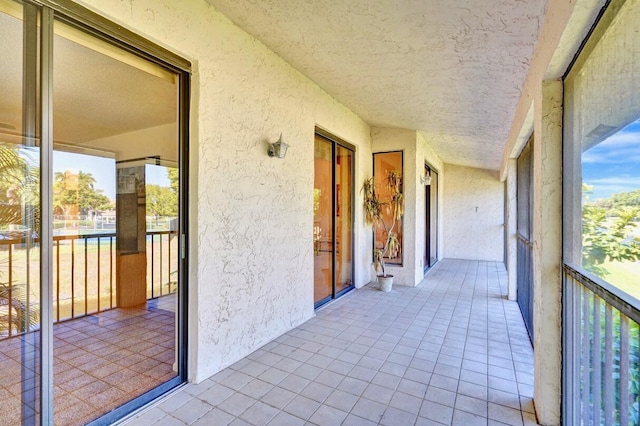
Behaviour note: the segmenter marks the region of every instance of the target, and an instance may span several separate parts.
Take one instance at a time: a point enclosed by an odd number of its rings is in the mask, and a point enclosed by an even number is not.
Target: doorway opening
[[[186,251],[186,194],[189,63],[144,41],[122,35],[125,30],[81,8],[62,11],[52,4],[0,0],[0,54],[6,62],[0,73],[0,113],[0,333],[0,365],[5,366],[0,391],[4,395],[1,424],[109,424],[186,380]],[[93,22],[105,32],[94,31],[86,22]],[[117,41],[126,38],[136,46]]]
[[[425,274],[438,260],[438,254],[437,250],[438,244],[438,172],[426,163],[424,173],[425,179],[425,249],[423,260],[424,270]]]
[[[317,131],[315,138],[314,182],[314,222],[313,226],[314,256],[314,302],[317,307],[353,289],[354,266],[353,259],[354,170],[354,147],[323,132]]]

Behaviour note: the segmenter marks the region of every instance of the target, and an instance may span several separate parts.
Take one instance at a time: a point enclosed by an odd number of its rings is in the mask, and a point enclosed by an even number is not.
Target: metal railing
[[[564,365],[565,424],[612,425],[640,425],[640,314],[637,301],[597,277],[582,273],[572,266],[565,264],[563,270],[565,316],[564,329]]]
[[[517,302],[519,307],[532,344],[533,344],[533,291],[532,258],[533,244],[528,238],[518,233],[516,238],[517,244]]]
[[[116,302],[116,236],[112,232],[80,235],[53,236],[53,307],[54,323],[114,309]],[[0,277],[0,339],[24,332],[28,327],[37,328],[37,303],[39,292],[37,277],[39,273],[38,250],[38,238],[33,238],[30,244],[23,237],[5,238],[0,241],[0,269],[5,276]],[[177,292],[178,241],[176,231],[151,231],[147,234],[147,300]]]

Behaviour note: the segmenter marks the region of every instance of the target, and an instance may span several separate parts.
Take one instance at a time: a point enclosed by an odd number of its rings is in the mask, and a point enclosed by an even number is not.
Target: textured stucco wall
[[[536,138],[533,147],[533,180],[532,225],[533,248],[532,257],[533,266],[532,271],[534,294],[533,313],[534,345],[537,355],[534,359],[534,395],[535,405],[545,408],[538,415],[541,424],[557,424],[561,414],[561,384],[560,380],[562,369],[562,283],[561,279],[562,257],[562,81],[544,81],[535,99],[536,110],[535,129]]]
[[[469,259],[495,261],[502,261],[504,240],[503,228],[504,220],[504,184],[498,178],[498,172],[446,164],[445,169],[446,181],[444,185],[444,198],[446,202],[444,209],[444,257],[449,258]]]
[[[312,250],[314,126],[319,125],[356,146],[356,182],[360,182],[371,169],[370,129],[367,124],[256,40],[241,30],[203,1],[185,0],[140,0],[133,2],[114,0],[85,0],[83,5],[190,60],[193,64],[191,127],[189,335],[190,380],[200,381],[313,316],[313,254]],[[363,231],[361,203],[356,202],[356,284],[361,285],[369,281],[370,258],[362,255],[370,244]],[[266,143],[277,139],[280,133],[291,147],[284,161],[267,157]]]
[[[405,213],[403,217],[403,266],[385,265],[386,270],[394,276],[394,285],[416,286],[416,233],[410,231],[415,229],[416,217],[416,161],[416,131],[404,129],[384,128],[372,128],[371,135],[373,152],[403,151],[403,188],[405,200]],[[371,278],[376,278],[374,273]]]

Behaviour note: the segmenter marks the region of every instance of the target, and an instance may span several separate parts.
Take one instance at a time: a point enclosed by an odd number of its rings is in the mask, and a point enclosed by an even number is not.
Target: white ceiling
[[[61,148],[74,146],[95,149],[108,153],[119,153],[126,158],[124,151],[134,151],[134,147],[117,143],[117,136],[127,135],[145,129],[177,124],[177,84],[168,72],[162,72],[159,67],[116,48],[105,48],[106,43],[88,36],[83,37],[60,23],[56,23],[54,40],[53,91],[54,117],[54,141]],[[0,143],[23,133],[23,76],[22,19],[0,12],[0,40],[7,41],[0,44],[0,130]],[[149,155],[168,152],[175,153],[167,160],[177,160],[177,146],[174,131],[161,141],[154,132],[155,139],[151,143],[138,136],[137,145],[148,144]],[[174,147],[161,149],[157,146],[164,140],[172,141]]]
[[[541,27],[547,0],[223,0],[206,0],[236,24],[263,42],[293,66],[374,126],[416,129],[424,134],[445,163],[498,170],[511,123]]]

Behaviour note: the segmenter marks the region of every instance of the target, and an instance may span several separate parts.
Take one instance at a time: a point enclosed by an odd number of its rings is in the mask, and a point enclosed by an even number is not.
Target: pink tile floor
[[[62,426],[83,425],[168,380],[177,374],[172,370],[175,359],[175,297],[171,296],[148,302],[147,306],[140,308],[116,309],[54,325],[54,423]],[[25,341],[37,339],[37,333],[24,337],[15,337],[0,341],[0,370],[2,374],[0,385],[0,400],[2,404],[0,426],[20,424],[22,415],[21,393],[34,386],[37,380],[25,380],[31,368],[37,370],[28,360],[34,355],[33,346]],[[26,369],[21,369],[21,359],[25,360]]]

